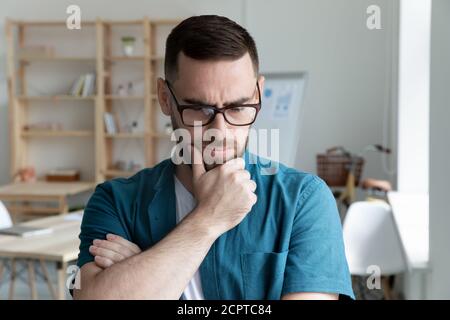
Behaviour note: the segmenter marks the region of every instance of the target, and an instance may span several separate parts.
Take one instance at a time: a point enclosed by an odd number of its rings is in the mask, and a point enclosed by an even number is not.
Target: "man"
[[[163,113],[171,118],[174,129],[181,129],[195,137],[195,130],[200,130],[202,135],[210,129],[223,134],[212,148],[204,141],[189,141],[182,156],[194,162],[176,164],[170,159],[162,162],[153,168],[145,169],[128,179],[116,179],[98,185],[85,210],[80,235],[80,288],[73,291],[75,299],[337,299],[339,294],[354,298],[344,250],[340,221],[333,196],[325,183],[316,176],[296,171],[280,164],[275,175],[263,175],[257,158],[245,151],[250,126],[256,120],[265,79],[259,75],[259,63],[255,43],[246,30],[227,18],[216,16],[196,16],[185,20],[173,29],[166,42],[165,65],[165,80],[158,78],[158,96]]]

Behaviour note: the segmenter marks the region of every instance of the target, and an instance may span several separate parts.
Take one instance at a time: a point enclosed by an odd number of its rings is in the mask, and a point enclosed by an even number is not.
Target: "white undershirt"
[[[176,201],[176,218],[177,224],[189,213],[194,209],[196,205],[196,201],[192,194],[188,191],[178,179],[174,174],[175,189]],[[204,297],[201,282],[200,274],[199,270],[197,270],[185,289],[182,298],[185,300],[204,300]]]

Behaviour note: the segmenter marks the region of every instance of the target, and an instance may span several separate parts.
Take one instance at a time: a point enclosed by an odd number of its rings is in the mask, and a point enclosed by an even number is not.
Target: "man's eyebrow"
[[[203,105],[210,105],[208,106],[215,105],[195,98],[194,98],[185,98],[181,100],[188,104]],[[254,96],[250,97],[243,97],[238,99],[234,101],[224,103],[223,106],[236,105],[242,104],[252,99],[253,97]]]

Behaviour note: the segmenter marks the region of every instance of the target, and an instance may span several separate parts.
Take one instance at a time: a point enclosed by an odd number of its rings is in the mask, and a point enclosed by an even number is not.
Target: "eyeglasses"
[[[247,126],[252,124],[256,119],[256,117],[261,107],[261,95],[258,81],[256,84],[258,95],[258,103],[252,104],[234,104],[219,108],[213,105],[205,105],[189,104],[181,105],[179,104],[168,80],[165,81],[173,97],[182,119],[183,124],[189,127],[193,127],[199,124],[203,126],[207,125],[213,122],[217,114],[220,113],[223,115],[226,122],[234,126]]]

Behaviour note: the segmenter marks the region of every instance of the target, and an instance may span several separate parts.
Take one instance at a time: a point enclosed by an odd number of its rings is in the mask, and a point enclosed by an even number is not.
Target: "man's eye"
[[[230,109],[228,110],[235,113],[239,113],[245,111],[245,107],[235,107]]]
[[[204,108],[200,109],[203,114],[207,116],[208,116],[214,113],[214,111],[209,108]]]

